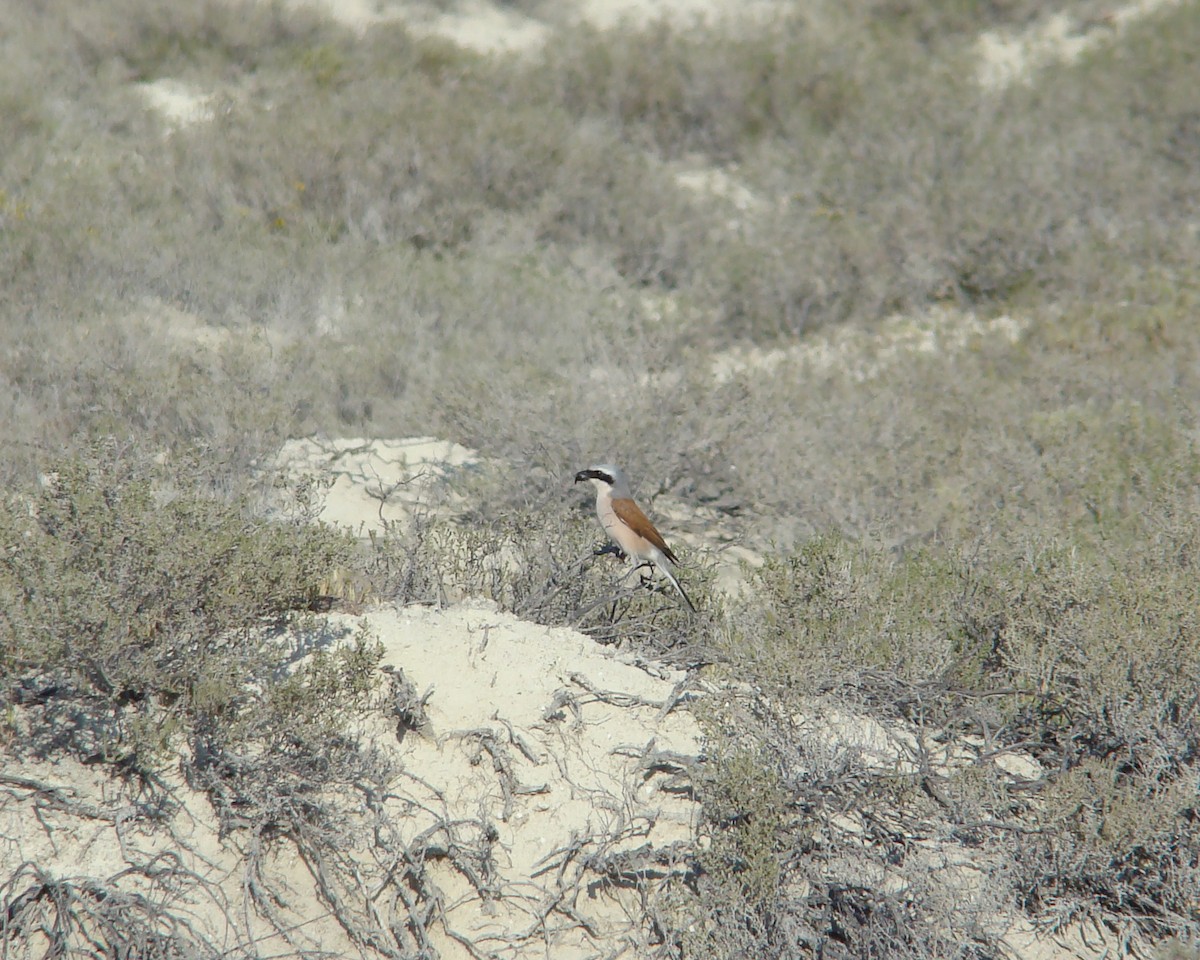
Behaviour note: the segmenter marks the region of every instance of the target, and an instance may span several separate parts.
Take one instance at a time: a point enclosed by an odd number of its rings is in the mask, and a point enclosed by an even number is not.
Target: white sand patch
[[[282,919],[295,925],[291,944],[252,910],[242,909],[246,863],[240,844],[247,839],[236,834],[222,841],[216,818],[206,796],[189,788],[176,771],[166,770],[161,776],[172,806],[156,808],[129,786],[106,776],[107,766],[88,766],[62,756],[52,762],[7,759],[0,771],[0,875],[0,881],[16,882],[13,894],[36,889],[43,878],[53,883],[66,882],[85,903],[77,912],[86,916],[89,889],[105,889],[142,897],[145,905],[158,905],[212,944],[255,944],[261,956],[294,956],[303,948],[324,947],[346,956],[352,948],[340,925],[318,899],[307,869],[293,857],[267,856],[265,878],[296,892],[298,896],[280,911]],[[51,946],[45,936],[28,941],[35,956]],[[155,885],[148,877],[156,875],[164,881]],[[68,904],[58,918],[65,922]]]
[[[885,775],[914,775],[926,770],[942,775],[949,775],[973,765],[988,754],[987,745],[981,737],[953,737],[938,731],[923,733],[915,726],[894,723],[886,724],[864,714],[854,713],[816,701],[808,713],[793,717],[793,722],[805,730],[811,739],[809,752],[823,763],[834,762],[839,755],[852,755],[866,770]],[[1046,773],[1033,757],[1025,752],[1001,752],[989,759],[1014,782],[1025,783],[1040,780]]]
[[[390,523],[403,523],[414,511],[434,508],[451,513],[462,500],[450,490],[449,479],[479,464],[476,452],[455,443],[428,437],[393,440],[354,438],[305,438],[286,441],[277,457],[275,466],[297,482],[308,478],[327,488],[318,520],[347,529],[359,536],[383,532]]]
[[[796,365],[811,373],[841,373],[854,382],[866,382],[914,355],[947,355],[962,352],[981,340],[994,339],[1015,344],[1029,324],[1028,319],[1006,316],[983,319],[972,313],[946,307],[934,307],[919,317],[897,316],[886,320],[875,331],[852,327],[840,327],[828,332],[822,331],[794,345],[778,348],[738,347],[713,355],[712,374],[718,383],[727,383],[741,376],[759,376],[773,373],[785,365]]]
[[[360,31],[381,23],[401,22],[417,36],[439,36],[467,49],[483,53],[519,51],[541,49],[549,30],[547,25],[522,13],[508,5],[480,0],[462,0],[453,4],[420,2],[413,0],[314,0],[316,6],[338,22]]]
[[[1077,16],[1056,12],[1019,31],[986,31],[976,41],[979,64],[977,79],[986,88],[1000,89],[1015,83],[1030,83],[1039,69],[1056,62],[1073,63],[1084,53],[1103,44],[1113,42],[1131,24],[1163,9],[1177,5],[1180,0],[1134,0],[1106,11],[1103,17],[1082,20]]]
[[[214,116],[213,95],[195,88],[179,80],[165,78],[140,84],[138,88],[150,109],[157,112],[173,130],[212,120]]]
[[[554,957],[600,956],[614,943],[643,937],[629,917],[637,916],[636,901],[614,890],[571,903],[596,934],[594,940],[580,926],[552,916],[543,931],[536,919],[562,890],[559,884],[581,875],[583,860],[649,845],[660,847],[691,839],[699,808],[681,794],[663,790],[670,778],[647,771],[642,759],[656,750],[692,756],[699,750],[699,729],[686,711],[662,712],[682,674],[656,679],[573,631],[524,623],[487,602],[475,602],[440,611],[427,608],[383,608],[366,615],[362,621],[385,642],[386,662],[403,669],[418,691],[434,690],[426,708],[431,728],[424,736],[406,736],[399,749],[406,766],[428,788],[404,825],[415,836],[434,825],[435,815],[455,820],[481,817],[495,825],[504,896],[486,903],[451,867],[433,867],[446,896],[446,925],[485,949],[515,957],[536,955],[548,949]],[[471,955],[453,939],[437,940],[444,959]],[[505,943],[520,931],[533,935],[529,944]],[[565,855],[572,844],[581,845],[575,857]]]
[[[416,34],[439,36],[465,48],[483,53],[504,52],[517,52],[540,49],[544,43],[549,31],[548,26],[509,7],[481,0],[464,0],[448,10],[444,10],[429,18],[411,17],[408,24]]]
[[[282,346],[287,342],[284,337],[270,330],[264,325],[249,325],[238,328],[212,325],[194,314],[157,299],[147,297],[142,309],[128,317],[128,322],[136,328],[143,328],[149,333],[157,334],[183,347],[199,347],[205,350],[217,351],[235,344],[244,344],[248,341],[261,341],[274,348]]]
[[[407,0],[292,0],[292,7],[311,7],[323,11],[332,19],[353,29],[362,30],[376,24],[404,20],[413,4]]]
[[[724,226],[730,233],[739,234],[753,225],[753,216],[763,213],[768,204],[738,179],[736,166],[724,168],[697,162],[690,162],[676,168],[675,180],[681,186],[703,197],[710,198],[736,214],[725,221]]]
[[[641,27],[659,20],[669,20],[683,26],[699,22],[713,23],[722,20],[766,20],[793,6],[780,0],[579,0],[578,11],[583,19],[599,28],[612,28],[623,24],[633,27]]]
[[[679,185],[698,193],[725,201],[738,211],[743,213],[759,211],[765,206],[764,202],[742,182],[738,180],[736,168],[722,168],[704,164],[691,163],[683,165],[674,176]]]
[[[536,51],[543,48],[556,25],[584,22],[604,30],[621,26],[640,28],[659,20],[670,20],[682,27],[702,23],[766,22],[791,6],[782,0],[579,0],[550,9],[548,21],[524,14],[513,5],[489,0],[459,0],[453,3],[439,3],[428,0],[293,0],[296,6],[314,4],[336,21],[360,31],[381,23],[400,21],[419,36],[440,36],[463,47],[483,53]]]
[[[1000,941],[1008,956],[1016,960],[1110,960],[1124,951],[1130,956],[1142,953],[1141,949],[1118,946],[1119,935],[1094,923],[1074,923],[1054,931],[1039,926],[1022,914],[1015,914],[1009,918],[1009,927]],[[1146,955],[1167,958],[1173,955],[1167,950]]]

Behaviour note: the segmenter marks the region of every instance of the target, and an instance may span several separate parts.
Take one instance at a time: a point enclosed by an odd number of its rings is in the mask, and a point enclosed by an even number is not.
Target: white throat
[[[596,489],[596,499],[597,507],[604,503],[612,500],[612,486],[602,481],[594,479],[591,481]]]

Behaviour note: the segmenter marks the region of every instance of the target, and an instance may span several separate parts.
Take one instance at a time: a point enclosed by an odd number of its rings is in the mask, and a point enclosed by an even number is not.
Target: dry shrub
[[[1162,469],[1149,496],[1150,509],[1120,528],[1121,540],[1069,547],[1029,544],[1026,550],[968,557],[938,547],[900,560],[862,544],[828,538],[767,562],[753,577],[754,590],[732,616],[724,669],[744,695],[725,695],[709,709],[710,751],[697,783],[713,842],[699,859],[706,872],[695,907],[703,927],[724,937],[713,955],[783,956],[797,942],[815,954],[943,956],[993,955],[1005,912],[1019,906],[1055,929],[1084,919],[1104,924],[1127,943],[1197,935],[1194,893],[1200,869],[1196,797],[1200,750],[1200,639],[1195,497],[1184,474]],[[892,762],[836,744],[846,722],[888,731]],[[930,868],[953,857],[967,846],[989,897]],[[1016,776],[995,761],[1011,751],[1037,759],[1040,776]]]
[[[150,770],[162,757],[173,734],[202,714],[233,719],[245,708],[247,681],[269,679],[289,655],[263,628],[315,603],[320,581],[332,567],[349,559],[350,542],[344,537],[306,523],[273,523],[250,518],[243,504],[225,502],[197,486],[201,478],[182,464],[175,471],[149,460],[136,446],[103,441],[47,468],[44,481],[33,499],[10,495],[3,507],[0,583],[4,619],[0,660],[11,698],[43,706],[44,715],[33,723],[27,742],[37,753],[67,746],[88,757]]]

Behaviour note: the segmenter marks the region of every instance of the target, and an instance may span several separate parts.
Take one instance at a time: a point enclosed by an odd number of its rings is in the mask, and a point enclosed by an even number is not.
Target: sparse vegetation
[[[769,836],[767,863],[791,878],[772,907],[789,930],[805,929],[814,949],[860,955],[886,943],[888,954],[921,955],[943,936],[938,955],[981,934],[977,898],[964,898],[961,916],[943,915],[945,890],[929,884],[930,856],[948,856],[961,843],[997,863],[990,882],[1058,928],[1083,918],[1133,939],[1191,927],[1194,912],[1196,795],[1200,718],[1195,701],[1195,679],[1200,673],[1193,590],[1195,514],[1168,519],[1150,513],[1118,554],[1023,544],[986,558],[954,558],[941,549],[900,560],[838,540],[811,543],[800,553],[768,560],[725,642],[725,667],[746,691],[743,703],[709,718],[716,742],[750,743],[761,755],[747,768],[744,751],[717,757],[708,794],[727,811],[709,818],[718,833],[712,851],[752,845],[757,855],[742,854],[739,876],[746,898],[764,869],[763,834]],[[896,731],[881,767],[868,748],[834,745],[844,711],[875,718]],[[766,927],[729,932],[724,954],[782,950]],[[1014,777],[1000,760],[1013,752],[1037,758],[1039,775]],[[728,858],[713,873],[714,912],[728,904]],[[785,783],[772,789],[788,802],[762,800],[762,768]],[[910,940],[912,916],[940,917],[933,926],[920,925],[925,944]],[[1176,505],[1191,492],[1173,488],[1164,496]],[[742,807],[728,813],[730,790]]]
[[[427,956],[435,893],[423,874],[424,856],[451,858],[478,881],[496,840],[474,820],[406,849],[377,801],[396,771],[356,741],[348,720],[380,710],[377,644],[368,636],[295,650],[268,628],[299,636],[336,570],[363,580],[371,599],[425,603],[481,594],[524,616],[703,672],[706,757],[686,773],[703,812],[700,838],[660,890],[644,889],[645,919],[663,957],[992,957],[1004,955],[1002,916],[1060,931],[1087,920],[1122,950],[1192,956],[1200,939],[1200,598],[1197,594],[1200,197],[1200,5],[1174,4],[1003,90],[974,83],[980,30],[1035,24],[1045,4],[916,0],[810,5],[754,27],[559,28],[541,53],[484,56],[386,24],[357,34],[288,4],[35,3],[0,0],[0,417],[6,436],[0,460],[0,743],[15,756],[71,755],[107,767],[167,803],[159,775],[171,763],[207,797],[223,831],[246,838],[248,905],[283,931],[281,900],[258,869],[273,843],[292,844],[364,955]],[[319,432],[384,436],[438,434],[478,448],[490,465],[472,479],[465,519],[424,518],[368,545],[262,505],[272,455],[285,437]],[[704,603],[697,619],[591,556],[595,523],[562,487],[575,467],[603,453],[628,463],[644,494],[707,510],[692,534],[718,524],[764,556],[737,600],[719,597],[715,560],[691,550],[687,585]],[[221,952],[167,907],[180,865],[150,858],[136,868],[137,895],[116,876],[78,885],[20,863],[0,868],[0,937],[22,947],[183,958]],[[379,860],[394,864],[391,914],[374,913],[344,830],[346,809],[367,810]],[[147,86],[166,79],[201,97],[206,120],[171,123],[147,106]],[[729,349],[779,350],[771,364],[713,376]],[[873,747],[845,733],[860,720],[880,738]]]

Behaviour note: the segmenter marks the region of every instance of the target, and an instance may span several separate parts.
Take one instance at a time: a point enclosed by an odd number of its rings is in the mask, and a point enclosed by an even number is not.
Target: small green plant
[[[780,895],[783,881],[779,852],[787,843],[787,793],[763,752],[744,747],[712,758],[714,776],[703,787],[705,820],[713,831],[710,845],[700,857],[701,867],[716,883],[738,891],[738,897],[751,912],[768,906]]]

